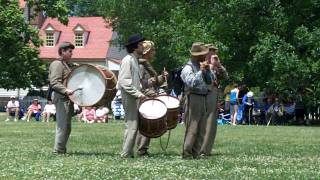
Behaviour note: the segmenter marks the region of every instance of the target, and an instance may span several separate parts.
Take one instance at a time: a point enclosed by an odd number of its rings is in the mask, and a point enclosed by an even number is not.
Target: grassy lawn
[[[55,155],[51,153],[54,141],[55,123],[19,122],[4,122],[4,118],[0,118],[0,179],[318,179],[320,175],[320,131],[320,127],[276,126],[267,127],[263,126],[219,126],[213,155],[207,159],[193,160],[183,160],[180,155],[183,141],[184,126],[180,125],[171,132],[171,138],[167,151],[163,152],[160,147],[159,138],[152,140],[150,152],[152,156],[144,158],[122,159],[119,155],[122,145],[122,139],[124,126],[123,122],[113,122],[106,124],[86,124],[74,122],[68,146],[68,155]],[[166,133],[162,139],[166,141]]]

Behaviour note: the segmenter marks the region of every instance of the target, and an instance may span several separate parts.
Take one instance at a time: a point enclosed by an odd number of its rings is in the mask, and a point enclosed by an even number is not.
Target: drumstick
[[[166,84],[167,82],[167,76],[164,76],[165,80]],[[164,66],[163,72],[166,72],[166,68]]]
[[[74,92],[79,90],[83,90],[83,88],[84,87],[80,86],[71,92],[74,93]]]

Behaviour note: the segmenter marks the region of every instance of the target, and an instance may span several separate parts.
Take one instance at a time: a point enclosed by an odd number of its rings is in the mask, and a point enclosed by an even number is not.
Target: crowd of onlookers
[[[305,105],[302,99],[303,97],[303,91],[298,91],[295,93],[290,95],[286,95],[267,94],[265,89],[260,92],[256,95],[251,91],[244,85],[239,86],[235,83],[234,85],[228,86],[224,89],[224,94],[225,100],[223,109],[224,113],[219,117],[221,118],[228,119],[231,125],[244,124],[258,124],[267,125],[271,124],[275,125],[292,124],[309,124],[308,118],[306,118],[307,114],[305,109]],[[225,114],[230,114],[230,116],[225,117]]]
[[[5,107],[6,113],[6,121],[13,121],[24,120],[28,122],[32,121],[34,117],[35,121],[49,122],[50,118],[55,121],[56,109],[55,105],[48,99],[43,109],[38,98],[34,98],[31,103],[28,107],[24,109],[24,108],[20,106],[20,102],[17,100],[15,96],[11,96],[10,99]],[[80,107],[74,103],[74,116],[80,121],[88,123],[104,123],[108,122],[109,109],[103,106],[95,107]],[[123,114],[119,116],[115,118],[118,119],[123,118]],[[115,107],[112,108],[115,109]],[[120,100],[121,102],[121,97]]]
[[[232,125],[243,124],[256,124],[267,125],[271,124],[275,125],[284,124],[307,124],[309,123],[303,100],[302,101],[303,92],[299,91],[291,96],[281,96],[273,94],[267,94],[265,89],[256,94],[251,91],[244,85],[239,86],[236,84],[224,87],[224,101],[219,104],[224,104],[223,108],[221,105],[219,118],[224,120]],[[20,106],[19,102],[15,96],[11,96],[9,101],[6,106],[7,121],[11,120],[16,121],[20,119],[29,122],[34,117],[36,121],[49,122],[50,117],[55,120],[56,109],[52,101],[48,100],[43,109],[40,104],[38,99],[33,99],[30,105],[24,110]],[[108,122],[108,115],[112,114],[114,119],[118,120],[124,118],[124,111],[122,106],[120,93],[118,92],[111,103],[111,113],[108,108],[103,106],[95,107],[80,107],[74,104],[74,114],[79,121],[87,123],[104,123]]]

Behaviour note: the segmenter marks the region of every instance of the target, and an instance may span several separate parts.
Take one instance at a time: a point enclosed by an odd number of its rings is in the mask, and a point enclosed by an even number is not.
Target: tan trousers
[[[193,94],[190,94],[186,99],[186,109],[185,116],[186,126],[185,137],[184,141],[182,157],[187,158],[191,157],[196,158],[199,156],[200,150],[204,137],[205,133],[206,119],[207,110],[208,112],[206,101],[206,96],[197,95]]]
[[[131,157],[135,156],[133,151],[135,143],[138,130],[138,106],[139,100],[123,91],[121,91],[123,107],[124,107],[125,114],[125,118],[126,126],[124,134],[123,146],[121,154],[121,157]]]
[[[67,149],[66,150],[66,145],[68,141],[71,131],[71,122],[73,111],[73,103],[72,103],[68,100],[64,99],[64,98],[59,96],[58,98],[54,98],[54,103],[56,107],[56,131],[54,149],[55,152],[65,153]]]
[[[142,155],[148,152],[148,150],[150,143],[150,138],[143,136],[138,130],[137,140],[136,138],[137,149],[137,153],[138,155]]]
[[[218,113],[217,109],[218,95],[218,88],[216,88],[214,87],[211,92],[207,95],[207,107],[209,108],[207,117],[206,122],[206,126],[205,135],[203,143],[201,147],[200,154],[207,155],[207,156],[211,154],[215,139],[217,130],[217,123]]]

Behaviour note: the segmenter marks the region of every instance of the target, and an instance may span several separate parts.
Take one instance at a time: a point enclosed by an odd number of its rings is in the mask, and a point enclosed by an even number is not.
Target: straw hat
[[[147,54],[154,46],[154,42],[148,40],[144,40],[146,41],[143,41],[143,50],[144,48],[143,53],[143,54]]]
[[[208,54],[209,50],[209,48],[205,46],[205,44],[201,42],[195,42],[194,44],[193,42],[190,52],[192,56],[199,56]]]

